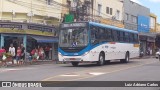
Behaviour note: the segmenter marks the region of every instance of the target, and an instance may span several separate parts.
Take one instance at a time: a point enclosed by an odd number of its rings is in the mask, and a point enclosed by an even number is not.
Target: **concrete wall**
[[[120,16],[118,20],[122,20],[123,16],[122,17],[123,13],[123,3],[119,1],[121,0],[94,0],[94,9],[98,10],[98,4],[102,5],[101,13],[100,17],[101,16],[104,18],[113,18],[111,17],[116,16],[116,13],[118,9],[120,12]],[[113,9],[112,14],[112,15],[106,13],[106,8],[108,7]],[[94,10],[94,14],[97,15],[98,15],[98,12]]]
[[[45,24],[52,24],[50,25],[58,23],[59,19],[61,19],[62,6],[60,5],[58,5],[63,3],[62,2],[62,0],[54,0],[49,6],[46,1],[47,0],[0,0],[0,20],[7,20],[21,22],[29,22]],[[60,4],[56,4],[58,3],[59,3]],[[58,2],[56,3],[54,2]]]
[[[124,2],[124,20],[125,28],[133,30],[137,30],[137,21],[136,23],[132,22],[132,16],[130,15],[136,16],[136,17],[140,15],[143,16],[149,17],[150,13],[150,9],[148,8],[133,2],[129,0],[123,0]],[[125,16],[126,12],[129,16],[128,20],[126,20]],[[138,22],[138,17],[137,20]]]

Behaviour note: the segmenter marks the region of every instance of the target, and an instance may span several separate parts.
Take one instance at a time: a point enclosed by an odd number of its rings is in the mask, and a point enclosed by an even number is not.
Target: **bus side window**
[[[111,31],[113,32],[113,41],[118,41],[118,31],[115,30]]]
[[[130,33],[129,37],[130,41],[130,43],[133,43],[134,41],[134,34]]]
[[[117,38],[118,38],[117,40],[119,43],[120,39],[120,31],[117,31]]]
[[[99,28],[99,36],[100,42],[104,42],[105,40],[105,29],[103,28]]]
[[[125,42],[129,42],[129,33],[127,32],[125,32]]]
[[[136,34],[134,34],[134,42],[137,43],[138,43],[138,35]]]
[[[95,26],[91,26],[90,30],[91,28],[91,42],[93,45],[98,43],[99,34],[98,36],[99,33],[98,28]]]
[[[120,42],[124,42],[124,32],[120,31]]]
[[[111,29],[107,29],[106,31],[107,35],[107,41],[111,42],[113,40],[112,35],[112,30]]]

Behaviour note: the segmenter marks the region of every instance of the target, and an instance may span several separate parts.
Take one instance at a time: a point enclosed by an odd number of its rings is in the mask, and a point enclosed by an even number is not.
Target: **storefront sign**
[[[28,29],[37,30],[49,32],[51,32],[55,31],[55,28],[51,27],[42,26],[38,25],[28,25]]]
[[[4,28],[0,28],[0,33],[8,33],[19,34],[23,34],[36,35],[50,36],[54,36],[55,34],[56,33],[44,32],[36,30],[21,30],[15,29],[13,30]]]
[[[22,28],[22,25],[10,24],[0,24],[0,28]]]
[[[37,24],[24,23],[10,22],[0,22],[0,33],[13,33],[28,34],[39,35],[50,36],[54,36],[56,33],[56,28],[52,26],[43,25]]]
[[[149,32],[150,31],[149,26],[150,20],[149,22],[149,17],[142,16],[138,16],[138,31],[141,32]]]

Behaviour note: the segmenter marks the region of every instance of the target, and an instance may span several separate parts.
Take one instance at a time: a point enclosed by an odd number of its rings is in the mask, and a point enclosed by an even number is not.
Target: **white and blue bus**
[[[66,62],[71,62],[73,66],[79,66],[77,65],[81,62],[96,62],[99,66],[103,65],[111,60],[120,60],[120,61],[125,63],[129,62],[130,58],[133,58],[139,56],[139,42],[138,33],[137,31],[129,30],[107,25],[94,22],[75,22],[71,23],[62,23],[60,27],[59,38],[59,44],[58,53],[59,61]]]

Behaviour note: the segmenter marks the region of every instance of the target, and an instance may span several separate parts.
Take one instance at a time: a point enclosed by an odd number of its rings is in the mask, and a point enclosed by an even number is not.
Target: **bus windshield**
[[[82,28],[78,27],[79,28],[68,28],[60,30],[59,42],[59,46],[62,47],[82,47],[87,46],[88,42],[88,30],[86,28]]]

